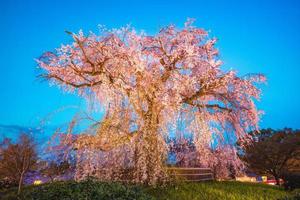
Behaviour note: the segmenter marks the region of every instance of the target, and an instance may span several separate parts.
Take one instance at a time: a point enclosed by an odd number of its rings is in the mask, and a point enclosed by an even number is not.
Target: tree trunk
[[[274,175],[274,177],[276,181],[276,185],[280,185],[280,180],[278,176],[279,175]]]
[[[163,162],[165,154],[164,148],[164,144],[162,143],[162,139],[158,129],[158,116],[156,112],[151,109],[153,107],[150,107],[149,111],[146,116],[144,123],[144,126],[140,135],[136,138],[135,151],[135,181],[141,183],[149,185],[154,185],[165,177],[164,163]]]
[[[18,196],[21,192],[21,188],[23,183],[23,178],[24,172],[22,172],[20,176],[18,188],[18,194],[17,192]]]

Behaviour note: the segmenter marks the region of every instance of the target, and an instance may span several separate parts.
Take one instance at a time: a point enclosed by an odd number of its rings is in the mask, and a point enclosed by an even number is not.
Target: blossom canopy
[[[215,46],[217,40],[209,38],[207,32],[194,26],[189,19],[181,29],[171,25],[161,29],[156,35],[150,36],[143,33],[137,33],[134,29],[127,27],[119,29],[109,30],[102,28],[99,35],[92,33],[85,36],[81,30],[78,34],[70,33],[75,41],[71,44],[62,46],[54,52],[47,52],[38,60],[38,64],[43,70],[42,76],[68,91],[77,93],[90,100],[98,102],[106,109],[106,121],[100,125],[95,137],[101,139],[91,141],[90,135],[81,138],[90,142],[78,142],[83,146],[94,145],[102,146],[101,150],[110,150],[117,146],[118,141],[113,139],[115,145],[107,145],[109,138],[123,138],[119,141],[134,141],[139,152],[134,165],[138,167],[136,178],[139,182],[146,182],[155,183],[162,175],[166,149],[166,139],[172,132],[184,129],[182,132],[192,135],[197,148],[201,156],[201,163],[210,159],[205,155],[211,144],[222,145],[224,141],[224,135],[239,139],[246,139],[248,130],[257,130],[260,112],[256,108],[254,99],[259,99],[260,91],[256,84],[265,81],[265,77],[260,74],[251,74],[241,77],[237,76],[236,71],[223,71],[221,67],[222,63],[218,57],[218,50]],[[183,125],[179,126],[178,120],[184,121]]]

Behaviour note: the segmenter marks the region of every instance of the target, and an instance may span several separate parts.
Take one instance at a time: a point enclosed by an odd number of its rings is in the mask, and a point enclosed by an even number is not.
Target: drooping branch
[[[54,53],[45,54],[46,59],[40,59],[39,64],[44,71],[43,78],[54,80],[57,84],[77,89],[69,92],[78,92],[83,96],[94,97],[87,100],[97,101],[108,110],[113,110],[117,114],[109,114],[103,121],[98,124],[95,136],[84,134],[78,137],[76,144],[86,146],[94,153],[98,150],[111,152],[123,145],[129,145],[134,151],[134,165],[136,169],[135,180],[140,183],[153,183],[164,177],[163,164],[166,151],[164,137],[169,135],[169,127],[175,127],[179,115],[184,116],[189,123],[187,127],[196,138],[200,138],[198,148],[208,148],[215,139],[210,131],[218,132],[220,137],[226,133],[231,134],[236,138],[242,135],[246,135],[248,130],[256,128],[259,120],[259,114],[253,100],[259,98],[260,91],[255,84],[256,80],[252,78],[240,78],[234,71],[224,72],[220,67],[222,63],[217,57],[218,51],[214,46],[217,40],[207,38],[207,33],[203,30],[192,26],[190,20],[183,29],[178,29],[173,26],[169,26],[161,30],[156,36],[146,36],[128,28],[110,31],[105,30],[100,36],[93,34],[86,36],[81,32],[77,34],[72,34],[75,42],[71,45],[63,46]],[[202,150],[208,153],[209,149]],[[126,111],[121,109],[126,107]],[[95,148],[95,152],[91,150]]]
[[[54,75],[47,74],[45,75],[40,76],[47,79],[53,79],[58,81],[62,84],[63,84],[74,87],[75,88],[83,88],[92,87],[102,83],[102,81],[93,82],[87,83],[76,83],[69,81],[65,80],[62,78],[58,76],[53,74]]]

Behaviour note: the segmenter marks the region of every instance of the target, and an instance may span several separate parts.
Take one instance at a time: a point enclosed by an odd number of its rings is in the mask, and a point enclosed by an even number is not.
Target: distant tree
[[[174,164],[179,167],[196,167],[200,164],[197,159],[197,153],[196,148],[192,140],[191,139],[181,138],[171,140],[169,143],[169,152],[175,156],[175,162]]]
[[[52,138],[48,141],[48,146],[44,149],[43,154],[43,160],[40,162],[39,171],[41,174],[49,178],[52,183],[54,181],[56,177],[62,176],[70,172],[75,172],[73,171],[74,169],[76,164],[76,160],[74,156],[69,152],[73,150],[71,145],[69,145],[69,140],[67,143],[63,143],[66,141],[57,140],[57,137],[62,138],[59,134],[59,132],[57,132],[52,135]],[[75,137],[70,140],[74,142]],[[68,140],[67,138],[64,139]],[[71,129],[71,127],[68,128]]]
[[[169,148],[171,153],[175,156],[175,165],[181,167],[209,167],[212,171],[215,179],[233,179],[237,175],[243,173],[244,165],[240,160],[236,152],[236,149],[230,145],[223,145],[216,148],[211,148],[207,149],[207,152],[198,152],[195,145],[191,139],[179,138],[181,139],[176,139],[170,142]],[[209,156],[209,160],[205,156]],[[208,161],[204,162],[203,160],[208,160]]]
[[[238,143],[241,148],[240,155],[247,164],[250,169],[255,172],[259,174],[263,174],[272,175],[275,179],[278,185],[280,178],[284,178],[283,175],[288,171],[294,170],[300,167],[300,130],[294,131],[291,129],[276,130],[270,129],[264,129],[259,132],[252,132],[254,139],[253,143]]]
[[[47,163],[46,167],[41,170],[41,173],[46,176],[50,178],[51,182],[53,182],[55,178],[64,174],[69,170],[70,170],[71,166],[67,161],[59,162],[52,161],[48,163]]]
[[[33,139],[28,134],[22,133],[18,140],[15,144],[10,141],[12,140],[4,139],[0,148],[0,178],[8,178],[19,184],[18,185],[18,194],[20,194],[25,174],[30,170],[33,169],[36,164],[37,160],[37,154],[35,149],[35,145]]]
[[[239,175],[243,173],[244,167],[243,163],[241,161],[238,156],[236,152],[236,149],[229,145],[225,145],[225,146],[220,147],[211,150],[211,154],[210,158],[211,158],[207,165],[210,169],[211,167],[214,177],[214,179],[232,179]]]

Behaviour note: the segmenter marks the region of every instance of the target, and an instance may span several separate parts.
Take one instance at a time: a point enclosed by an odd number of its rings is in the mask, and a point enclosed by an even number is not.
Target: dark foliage
[[[8,178],[2,178],[0,181],[0,190],[2,189],[6,189],[8,188],[17,186],[18,184],[15,180]]]
[[[38,186],[31,186],[27,188],[23,191],[19,197],[19,199],[26,200],[28,199],[33,200],[48,200],[52,199],[67,200],[92,200],[96,199],[107,200],[152,200],[152,197],[142,192],[141,188],[133,186],[126,186],[119,183],[112,183],[98,182],[92,179],[77,183],[76,181],[61,182],[55,182],[50,184],[46,184]],[[2,197],[3,200],[14,200],[18,198],[15,193],[10,192]]]
[[[9,139],[5,138],[0,144],[0,179],[8,179],[14,183],[18,183],[19,187],[18,186],[18,191],[20,194],[21,188],[23,184],[24,178],[27,172],[35,168],[37,160],[37,155],[36,151],[35,144],[32,137],[29,134],[23,133],[19,137],[17,143],[12,143]]]
[[[46,167],[40,170],[43,175],[49,177],[51,181],[52,183],[56,177],[63,175],[67,172],[71,170],[71,166],[68,161],[58,162],[51,161],[50,163],[47,163]]]
[[[300,188],[300,173],[290,172],[288,172],[283,174],[283,179],[285,180],[284,185],[285,189],[292,190],[298,188]]]
[[[254,137],[253,143],[238,143],[240,149],[239,153],[241,158],[246,162],[250,170],[258,174],[263,175],[270,175],[274,177],[279,185],[279,179],[282,178],[284,179],[284,173],[291,172],[299,169],[300,165],[300,131],[298,130],[295,131],[291,129],[276,130],[270,129],[264,129],[259,132],[253,132],[249,133]]]

